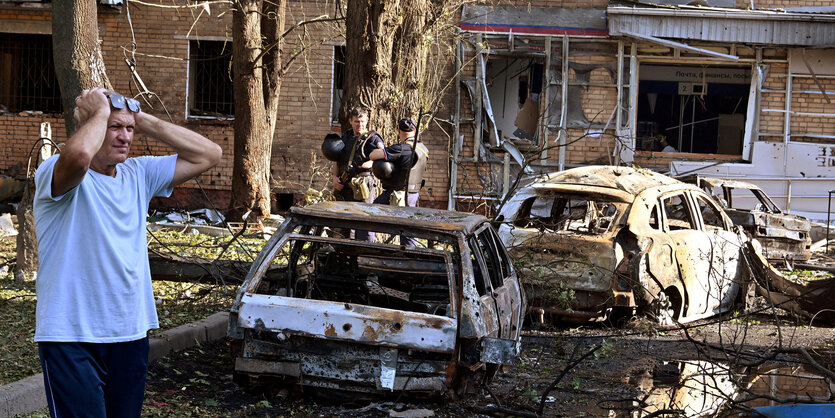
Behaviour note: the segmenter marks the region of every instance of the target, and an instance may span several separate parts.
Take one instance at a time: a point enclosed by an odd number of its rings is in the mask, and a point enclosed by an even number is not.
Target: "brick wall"
[[[137,70],[149,89],[157,94],[168,109],[174,122],[198,131],[223,147],[224,157],[220,165],[199,179],[204,188],[222,194],[231,188],[234,131],[230,121],[188,121],[185,114],[187,93],[189,37],[231,37],[231,15],[222,4],[213,4],[210,16],[198,9],[152,7],[133,3],[131,10],[137,44]],[[307,188],[326,189],[329,183],[331,163],[323,159],[319,151],[322,138],[331,131],[330,118],[333,41],[338,28],[330,24],[306,25],[306,51],[291,66],[283,79],[276,132],[273,145],[272,174],[276,193],[303,193]],[[455,114],[455,85],[451,83],[435,115],[440,120],[421,135],[431,154],[422,203],[427,206],[445,206],[449,184],[449,160],[453,138],[452,118]],[[41,121],[53,123],[53,135],[58,143],[67,140],[61,115],[5,115],[0,116],[0,147],[6,156],[0,163],[0,173],[11,173],[23,166]],[[121,48],[129,46],[131,38],[125,12],[102,6],[99,13],[99,27],[107,73],[116,90],[135,93]],[[615,143],[613,122],[608,131],[601,133],[574,128],[568,130],[566,160],[569,165],[608,163]],[[598,67],[589,74],[591,85],[582,90],[583,113],[588,120],[602,125],[609,119],[616,104],[617,92],[615,88],[595,84],[616,82],[607,70]],[[812,138],[800,139],[797,134],[833,134],[835,119],[796,115],[790,118],[794,140],[821,140]],[[764,84],[766,89],[785,89],[786,49],[764,50],[770,69]],[[464,138],[461,157],[473,158],[473,136],[471,103],[466,91],[462,88],[461,109],[461,134]],[[523,7],[606,8],[608,1],[543,0],[502,2]],[[821,94],[793,94],[792,108],[797,111],[811,113],[835,112],[833,105],[825,103]],[[48,22],[52,16],[48,6],[35,10],[7,5],[0,9],[0,18]],[[481,187],[478,174],[487,175],[489,167],[485,164],[463,163],[459,171],[458,190],[475,190]],[[323,14],[321,2],[295,1],[288,6],[287,23]],[[776,134],[760,140],[781,140],[784,121],[782,112],[761,112],[760,132]],[[134,154],[163,154],[169,152],[163,144],[137,136],[133,149]],[[763,108],[784,109],[785,94],[769,92],[762,95]],[[611,64],[615,56],[572,56],[572,62],[587,64]],[[834,2],[755,2],[756,8],[829,4]],[[638,164],[663,168],[670,160],[649,160],[642,157],[636,160]],[[286,49],[290,51],[302,49],[298,37],[292,35]],[[559,148],[548,150],[548,164],[558,164]],[[808,78],[794,88],[813,91],[818,89]],[[452,63],[446,63],[443,80],[454,78]],[[474,77],[474,67],[470,65],[462,71],[462,77]],[[824,79],[825,88],[832,91],[835,80]],[[553,147],[556,133],[552,132],[546,146]],[[742,56],[754,53],[740,47],[736,52]],[[167,118],[158,107],[151,112],[162,118]],[[161,2],[168,6],[183,2]],[[738,2],[744,9],[750,2]]]
[[[330,123],[333,53],[336,27],[332,24],[305,25],[306,37],[303,41],[295,34],[289,38],[286,51],[302,50],[302,41],[308,48],[292,64],[283,78],[271,168],[275,193],[303,193],[310,187],[321,190],[329,187],[331,163],[323,158],[320,151],[321,141],[333,128]],[[212,4],[210,16],[198,8],[160,8],[133,3],[130,10],[137,44],[137,70],[150,91],[156,92],[169,111],[174,122],[199,132],[224,148],[224,157],[219,166],[200,177],[201,185],[210,191],[227,192],[231,189],[234,134],[232,121],[188,121],[185,113],[187,94],[189,37],[231,37],[231,15],[223,4]],[[99,35],[108,76],[115,90],[136,94],[128,68],[124,62],[123,47],[130,45],[131,35],[125,12],[102,6],[99,10]],[[31,141],[37,138],[39,124],[43,119],[53,123],[53,135],[57,142],[66,142],[65,128],[60,115],[28,116],[4,115],[0,117],[0,145],[8,157],[0,162],[0,173],[10,172],[25,160]],[[434,126],[421,137],[431,152],[426,184],[421,203],[430,206],[445,206],[448,177],[447,144],[451,133]],[[332,3],[298,1],[288,3],[286,22],[293,23],[331,12]],[[19,7],[0,8],[0,19],[51,20],[51,11],[48,7],[37,10],[26,10]],[[164,154],[170,152],[163,144],[137,136],[131,154]],[[162,118],[168,118],[156,103],[157,111],[151,110],[143,102],[143,109]],[[180,4],[184,2],[159,2],[165,5]]]

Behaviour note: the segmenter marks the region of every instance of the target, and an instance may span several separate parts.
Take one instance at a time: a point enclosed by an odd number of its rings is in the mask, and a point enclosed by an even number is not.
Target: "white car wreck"
[[[729,217],[713,199],[697,187],[648,170],[608,166],[588,166],[542,176],[529,185],[516,191],[505,204],[496,218],[499,234],[515,261],[528,298],[529,309],[535,320],[591,321],[626,316],[638,311],[648,314],[664,324],[692,321],[730,310],[742,283],[748,282],[749,276],[742,252],[742,245],[747,239],[741,230],[735,230]]]
[[[370,393],[401,391],[443,394],[454,390],[464,392],[518,356],[525,300],[510,259],[487,219],[479,215],[430,209],[329,201],[305,208],[294,208],[254,262],[231,311],[228,334],[233,340],[235,378],[252,382],[275,378],[300,386]],[[346,228],[374,231],[381,242],[371,243],[343,237]],[[396,243],[402,234],[419,240],[419,247],[405,247]]]

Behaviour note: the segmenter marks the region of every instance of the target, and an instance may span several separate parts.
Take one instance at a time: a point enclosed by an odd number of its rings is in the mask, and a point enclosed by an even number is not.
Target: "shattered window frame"
[[[663,223],[667,232],[673,232],[679,230],[700,230],[696,215],[692,211],[687,194],[682,192],[668,194],[661,197],[661,202],[660,207],[664,209],[659,211],[663,214]],[[676,216],[669,216],[679,214],[686,215],[686,219],[682,217]],[[674,199],[679,199],[678,203],[674,202]],[[686,227],[685,223],[690,225]]]
[[[523,202],[513,224],[516,228],[533,229],[540,229],[544,231],[555,232],[563,231],[589,235],[604,235],[610,232],[620,217],[628,209],[617,207],[624,204],[613,199],[606,200],[604,196],[569,193],[547,193],[530,197]],[[540,213],[548,212],[548,216],[537,216],[534,212],[539,202]],[[582,210],[582,218],[574,217]],[[615,213],[608,213],[612,211],[604,208],[612,208]],[[543,212],[542,208],[543,203],[547,206]],[[580,210],[584,202],[586,207]],[[608,219],[608,223],[600,221]],[[607,213],[600,213],[605,209]],[[590,209],[594,210],[593,214]]]
[[[490,295],[493,290],[492,283],[487,265],[487,261],[483,257],[477,237],[474,235],[469,237],[467,241],[468,249],[470,253],[475,287],[478,294],[480,296]]]
[[[722,212],[718,207],[708,196],[697,194],[694,196],[698,211],[701,215],[702,223],[705,230],[731,230],[725,218],[722,216]],[[706,210],[710,210],[711,214],[706,214]]]
[[[313,287],[318,277],[322,275],[343,277],[339,281],[347,284],[348,276],[356,280],[357,289],[361,284],[369,289],[369,295],[381,293],[387,304],[397,296],[409,296],[403,302],[391,304],[388,308],[409,312],[417,312],[454,318],[459,310],[455,298],[458,280],[462,273],[454,259],[458,252],[448,250],[450,243],[446,241],[436,241],[432,244],[441,248],[406,247],[384,242],[371,243],[343,237],[330,237],[324,231],[329,228],[331,234],[335,234],[334,226],[301,224],[294,224],[291,229],[275,241],[272,248],[264,253],[264,263],[257,263],[264,266],[278,266],[284,269],[283,278],[267,278],[270,267],[261,270],[249,283],[246,292],[269,296],[281,296],[301,299],[353,303],[379,307],[387,307],[369,300],[342,300],[342,296],[351,297],[347,293],[329,297],[320,288],[318,297],[313,297]],[[446,290],[445,299],[437,301],[411,300],[415,294],[437,292],[439,284],[427,283],[429,276],[441,278]],[[422,265],[424,269],[397,271],[398,260],[413,265]],[[303,294],[298,293],[299,283],[306,274],[311,281]],[[402,290],[389,286],[394,279],[399,279],[403,288],[411,286],[411,291],[407,293]],[[338,265],[336,270],[323,271],[326,267],[341,261],[349,265]],[[428,307],[426,312],[416,310],[422,302]],[[440,266],[442,270],[432,270],[429,265]],[[297,261],[305,258],[308,267]],[[391,259],[394,264],[387,264],[384,259]],[[365,271],[366,281],[359,280]],[[414,272],[423,270],[423,276]],[[438,305],[432,309],[428,306],[432,304]],[[391,231],[379,232],[391,235]],[[298,251],[300,243],[304,251]],[[323,252],[328,246],[332,250]],[[343,258],[334,262],[333,258]],[[320,260],[323,255],[329,258]],[[311,253],[315,248],[316,254]]]
[[[730,209],[749,211],[755,210],[770,213],[778,214],[782,213],[778,206],[764,193],[760,190],[737,187],[727,187],[723,187],[726,200]],[[754,202],[752,206],[738,203],[741,200]]]
[[[499,143],[508,140],[522,147],[532,147],[540,145],[540,116],[546,105],[547,80],[545,79],[546,65],[545,58],[541,51],[512,51],[499,49],[485,55],[487,95],[490,100],[492,113],[495,123],[496,134]],[[508,109],[515,102],[517,106],[514,119],[505,120],[504,114],[515,109]],[[488,136],[492,142],[492,134]],[[501,66],[497,69],[494,64]]]

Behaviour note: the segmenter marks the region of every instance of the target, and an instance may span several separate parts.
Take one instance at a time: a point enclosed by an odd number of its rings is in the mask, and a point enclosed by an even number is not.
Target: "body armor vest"
[[[418,193],[422,187],[423,183],[425,169],[428,161],[428,149],[419,141],[413,145],[413,153],[416,153],[416,161],[409,173],[408,193]]]

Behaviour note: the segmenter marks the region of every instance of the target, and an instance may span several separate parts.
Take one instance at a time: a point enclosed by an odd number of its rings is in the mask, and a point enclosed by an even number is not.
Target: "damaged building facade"
[[[220,164],[200,177],[200,184],[217,208],[225,209],[231,192],[234,143],[234,105],[231,68],[232,38],[232,3],[155,0],[126,3],[122,0],[97,0],[99,37],[107,75],[115,90],[134,96],[147,89],[148,102],[140,99],[143,110],[167,120],[169,112],[172,121],[204,135],[224,149],[224,157]],[[285,210],[302,199],[309,188],[324,190],[330,183],[332,163],[321,155],[320,146],[326,134],[341,129],[338,116],[341,102],[345,43],[339,21],[306,25],[286,39],[287,51],[305,51],[290,66],[282,81],[276,131],[272,147],[271,170],[274,210]],[[39,137],[41,123],[49,122],[53,141],[60,144],[67,140],[61,106],[60,93],[52,62],[52,3],[47,0],[0,0],[0,154],[0,174],[23,180],[31,150]],[[447,138],[430,132],[423,138],[432,156],[421,196],[423,206],[445,206],[448,180]],[[326,15],[339,15],[339,2],[299,0],[287,2],[285,21],[295,23]],[[164,200],[162,204],[168,206],[211,207],[197,186],[190,182],[174,190],[174,200]],[[133,155],[161,155],[170,151],[165,145],[138,135],[133,145]],[[136,43],[135,51],[130,44],[134,38]],[[133,68],[125,61],[134,61]]]
[[[686,0],[618,1],[541,0],[521,2],[481,2],[464,6],[457,16],[460,36],[448,65],[451,83],[430,130],[421,135],[431,155],[421,199],[422,206],[470,209],[500,201],[522,172],[550,172],[588,164],[632,164],[678,175],[685,173],[743,178],[761,187],[783,210],[825,220],[826,190],[835,189],[835,103],[835,23],[835,2],[774,0],[707,0],[707,5],[689,7]],[[229,61],[231,50],[231,14],[222,3],[199,7],[184,1],[130,3],[131,26],[122,0],[101,0],[98,21],[104,63],[114,89],[133,94],[141,92],[134,75],[164,103],[174,122],[199,132],[223,147],[228,158],[201,178],[201,184],[219,207],[224,207],[231,187],[234,113]],[[271,161],[276,209],[286,209],[310,188],[326,189],[330,164],[318,152],[324,134],[337,129],[344,64],[344,38],[336,25],[305,25],[305,37],[288,39],[290,49],[306,43],[304,59],[297,59],[283,80]],[[22,179],[41,122],[49,122],[56,142],[66,142],[58,87],[51,72],[51,2],[0,0],[0,153],[0,173]],[[297,22],[324,14],[337,14],[335,1],[290,1],[287,8],[287,22]],[[163,145],[138,137],[133,152],[156,155],[167,151]],[[149,99],[153,113],[168,118],[159,103]],[[136,55],[131,55],[131,32],[136,37]],[[125,59],[136,59],[132,68]]]
[[[550,172],[590,164],[631,164],[677,175],[696,173],[745,179],[762,187],[782,208],[818,219],[826,218],[826,190],[835,188],[835,102],[835,3],[824,7],[820,1],[768,1],[710,0],[694,7],[686,1],[663,0],[653,1],[531,2],[526,7],[464,6],[458,55],[460,89],[456,95],[456,128],[450,177],[449,206],[497,202],[512,188],[520,173]]]

